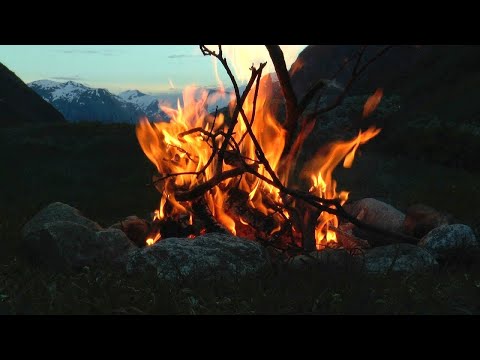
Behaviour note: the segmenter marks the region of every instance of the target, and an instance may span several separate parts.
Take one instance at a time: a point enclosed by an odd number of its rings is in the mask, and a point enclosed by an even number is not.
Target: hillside
[[[57,110],[31,89],[16,75],[0,62],[0,126],[5,126],[29,123],[35,124],[40,123],[58,123],[65,122],[64,117]]]
[[[307,144],[313,152],[318,145],[336,137],[334,133],[351,134],[358,128],[374,124],[383,129],[381,135],[372,143],[384,152],[407,155],[416,158],[420,153],[422,158],[439,162],[447,165],[480,170],[476,155],[480,150],[480,115],[478,104],[480,99],[478,93],[472,89],[480,87],[480,46],[441,45],[430,46],[396,46],[370,67],[363,77],[359,79],[342,106],[334,110],[319,121]],[[320,78],[330,78],[344,60],[357,50],[359,45],[313,45],[304,49],[291,69],[299,69],[292,76],[292,85],[300,99],[308,88]],[[360,120],[359,115],[367,96],[380,87],[384,89],[384,97],[377,112],[368,120]],[[340,86],[344,85],[349,76],[350,67],[337,79]],[[367,59],[379,50],[381,46],[371,46]],[[349,133],[345,129],[354,130]]]

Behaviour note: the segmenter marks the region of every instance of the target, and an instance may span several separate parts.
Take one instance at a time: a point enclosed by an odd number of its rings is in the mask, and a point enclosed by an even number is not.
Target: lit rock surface
[[[377,226],[383,229],[397,232],[401,231],[402,225],[405,218],[404,214],[392,206],[381,201],[371,198],[365,198],[350,204],[347,203],[344,208],[348,212],[362,221],[369,224]]]
[[[210,233],[193,239],[179,238],[169,238],[159,241],[155,245],[139,249],[129,254],[129,258],[126,267],[127,273],[140,273],[152,271],[156,273],[158,277],[170,281],[187,280],[207,280],[216,279],[235,280],[246,276],[258,274],[270,266],[266,251],[260,244],[229,235],[217,233]]]
[[[376,226],[382,229],[394,232],[401,232],[405,217],[404,214],[392,206],[381,201],[371,198],[365,198],[353,203],[347,203],[344,207],[346,211],[361,221],[368,224]],[[383,235],[377,234],[373,232],[369,232],[354,226],[353,234],[358,237],[366,240],[372,245],[381,244]]]

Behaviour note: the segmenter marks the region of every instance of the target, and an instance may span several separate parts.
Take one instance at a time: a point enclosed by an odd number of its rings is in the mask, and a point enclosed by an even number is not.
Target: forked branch
[[[258,69],[252,66],[250,79],[244,92],[240,95],[236,81],[223,55],[221,45],[217,53],[201,45],[202,54],[216,57],[222,64],[232,81],[236,96],[236,104],[231,121],[226,132],[209,133],[201,129],[193,129],[179,135],[180,138],[195,132],[214,138],[221,134],[224,139],[219,149],[214,148],[211,158],[217,156],[217,165],[213,177],[187,191],[179,191],[174,194],[177,201],[191,201],[201,196],[225,180],[248,173],[271,185],[284,195],[303,201],[319,210],[338,216],[365,230],[385,236],[385,243],[402,242],[416,243],[418,239],[402,234],[385,230],[369,224],[364,223],[345,211],[338,199],[325,199],[304,191],[290,188],[285,186],[270,164],[252,128],[255,117],[255,110],[249,120],[243,106],[252,87],[256,81],[256,86],[253,99],[254,109],[256,102],[261,75],[266,63],[261,63]],[[284,125],[286,129],[296,127],[300,115],[299,111],[304,107],[305,97],[300,107],[291,86],[290,79],[280,47],[276,45],[267,45],[280,81],[287,106],[287,120]],[[360,49],[354,65],[351,77],[341,94],[328,106],[319,110],[319,113],[328,111],[341,104],[356,78],[365,71],[367,67],[391,48],[390,46],[384,48],[374,57],[362,65],[362,60],[366,46]],[[256,159],[249,159],[241,155],[239,145],[248,135],[254,146]],[[233,149],[228,149],[237,122],[240,115],[246,129],[239,142],[234,144]],[[223,172],[223,165],[226,155],[232,155],[240,160],[236,168]],[[166,175],[163,179],[167,177],[185,174],[200,174],[197,172]],[[255,162],[253,165],[246,162],[247,159]],[[262,166],[268,175],[261,173]],[[210,165],[210,161],[206,166]]]

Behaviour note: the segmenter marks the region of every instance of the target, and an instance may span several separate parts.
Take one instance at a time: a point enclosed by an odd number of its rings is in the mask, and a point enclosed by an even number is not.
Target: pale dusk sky
[[[134,89],[153,94],[171,89],[180,90],[187,85],[214,86],[217,82],[210,57],[203,56],[198,45],[0,45],[0,62],[14,72],[26,83],[37,80],[46,79],[62,82],[72,80],[93,87],[106,88],[115,93],[126,90]],[[254,63],[258,65],[259,61],[268,61],[266,72],[274,71],[264,45],[248,45],[232,46],[224,45],[224,52],[227,59],[233,61],[232,56],[238,60],[240,54],[242,61],[236,65],[244,72]],[[288,68],[295,59],[306,45],[282,45]],[[223,69],[219,67],[220,78],[228,88],[231,85]],[[209,46],[213,50],[217,46]]]

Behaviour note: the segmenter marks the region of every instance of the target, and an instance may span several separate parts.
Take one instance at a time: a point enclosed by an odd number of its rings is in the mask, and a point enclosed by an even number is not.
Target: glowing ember
[[[272,181],[264,166],[258,163],[256,150],[251,137],[243,136],[247,131],[244,121],[239,120],[235,127],[232,138],[242,157],[241,161],[233,159],[217,164],[219,157],[212,153],[222,142],[228,127],[221,112],[215,118],[211,113],[211,105],[221,97],[233,96],[225,92],[214,62],[215,74],[222,90],[213,97],[192,85],[184,89],[182,104],[179,100],[176,107],[160,106],[169,117],[169,122],[150,123],[147,119],[142,119],[135,130],[142,149],[150,161],[157,167],[158,175],[154,180],[157,188],[162,194],[159,206],[154,215],[154,221],[186,219],[191,227],[195,222],[191,201],[178,201],[175,196],[178,191],[185,192],[206,182],[216,175],[217,167],[223,172],[235,169],[243,162],[250,166],[258,166],[257,172]],[[286,220],[291,219],[291,214],[285,209],[282,198],[276,188],[252,174],[245,174],[225,180],[204,194],[203,199],[213,217],[234,235],[241,226],[251,226],[245,217],[233,213],[226,207],[231,189],[237,189],[246,196],[245,206],[268,218],[273,224],[270,228],[269,235],[279,231]],[[295,162],[294,156],[289,156],[282,168],[283,173],[278,173],[280,158],[285,145],[286,133],[272,112],[272,78],[268,74],[261,79],[256,103],[254,108],[254,90],[250,91],[242,109],[250,121],[255,110],[255,119],[251,127],[271,167],[285,185],[291,168]],[[343,167],[351,167],[357,148],[379,134],[379,129],[369,128],[350,141],[341,141],[325,146],[304,169],[303,174],[312,181],[311,193],[326,199],[339,199],[342,205],[348,200],[347,191],[336,192],[336,183],[332,176],[333,169],[344,159]],[[338,227],[338,217],[323,211],[318,217],[315,232],[316,249],[322,249],[337,241],[336,234],[331,228]],[[234,47],[223,47],[226,53],[237,55],[231,58],[236,72],[241,80],[252,63],[246,49],[235,51]],[[382,91],[378,90],[366,103],[363,112],[364,117],[369,116],[381,100]],[[313,123],[304,125],[293,146],[294,154],[313,128]],[[147,245],[152,245],[162,238],[158,232],[146,240]],[[229,109],[232,116],[236,104],[231,97]],[[255,47],[252,53],[257,56],[260,49]],[[190,234],[187,238],[195,238],[198,234]],[[293,233],[297,236],[299,231],[293,227]],[[262,45],[261,52],[265,55],[266,50]],[[207,230],[202,229],[201,235]]]
[[[376,91],[373,95],[368,98],[364,106],[362,117],[365,118],[371,115],[372,112],[376,109],[380,102],[383,96],[383,89],[380,88],[376,90]]]
[[[153,245],[154,244],[159,240],[160,240],[161,236],[161,235],[159,231],[154,237],[155,238],[149,238],[146,240],[146,244],[149,246]]]

